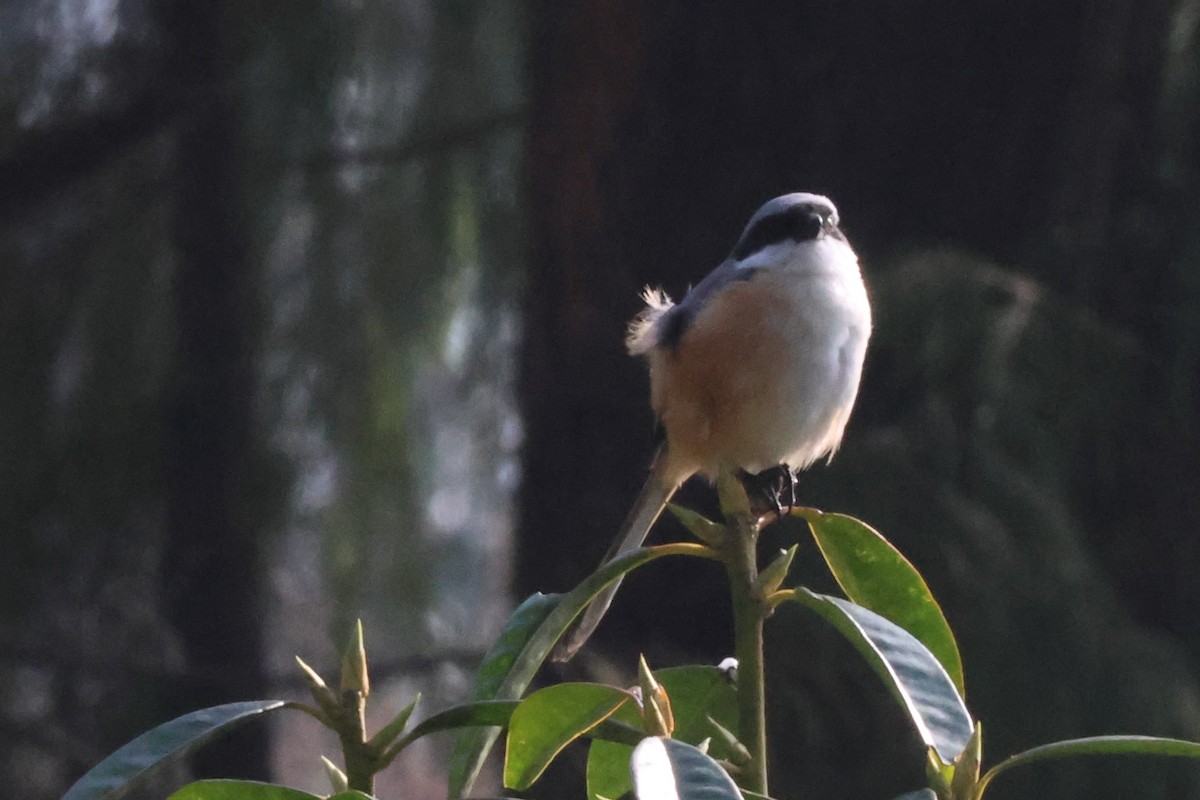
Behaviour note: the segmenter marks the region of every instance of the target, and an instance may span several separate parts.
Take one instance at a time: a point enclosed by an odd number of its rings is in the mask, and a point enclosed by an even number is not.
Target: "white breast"
[[[857,395],[866,348],[872,326],[869,302],[855,255],[844,241],[825,239],[804,250],[787,268],[765,271],[761,277],[770,290],[790,297],[790,311],[763,321],[765,325],[774,327],[785,344],[786,356],[780,362],[788,367],[778,372],[776,391],[767,393],[775,406],[748,409],[751,414],[761,414],[773,421],[766,426],[777,447],[769,454],[797,470],[837,450]],[[776,465],[768,458],[743,468],[754,471]]]

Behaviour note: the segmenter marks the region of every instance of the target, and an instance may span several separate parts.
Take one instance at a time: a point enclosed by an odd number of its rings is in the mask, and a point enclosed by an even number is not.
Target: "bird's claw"
[[[778,517],[782,517],[796,507],[797,503],[796,489],[797,481],[795,474],[787,465],[780,465],[756,474],[742,472],[740,478],[747,491],[752,512],[761,515],[772,512]]]

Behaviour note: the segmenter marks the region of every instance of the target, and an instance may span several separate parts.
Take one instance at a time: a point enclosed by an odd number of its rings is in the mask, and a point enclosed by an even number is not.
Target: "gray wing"
[[[757,272],[756,268],[738,268],[735,261],[727,260],[711,271],[699,284],[689,290],[683,299],[666,313],[658,323],[656,341],[659,346],[669,349],[675,348],[698,314],[717,293],[730,284],[750,279]]]

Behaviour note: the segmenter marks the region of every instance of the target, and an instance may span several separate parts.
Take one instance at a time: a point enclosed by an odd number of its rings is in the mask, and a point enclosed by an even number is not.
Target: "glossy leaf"
[[[705,546],[691,543],[678,543],[641,549],[607,563],[569,593],[556,596],[535,595],[525,601],[513,615],[500,638],[484,660],[476,679],[475,700],[515,700],[521,696],[557,641],[583,609],[607,586],[630,571],[658,558],[675,554],[716,559],[715,553]],[[449,797],[458,798],[469,792],[500,732],[499,728],[465,732],[459,739],[451,756],[448,773]]]
[[[844,635],[866,659],[904,708],[926,746],[934,748],[944,763],[952,763],[970,742],[974,727],[969,714],[953,682],[942,665],[923,644],[907,631],[876,613],[843,599],[813,593],[802,587],[793,592],[795,599],[815,611]]]
[[[414,699],[397,713],[391,721],[373,735],[368,743],[368,747],[378,752],[384,749],[399,737],[407,726],[421,698],[419,692]]]
[[[203,780],[188,785],[171,795],[167,800],[320,800],[318,796],[279,785],[258,782],[237,780]],[[342,798],[353,797],[357,798],[366,797],[360,793],[344,793],[336,796]]]
[[[593,741],[589,749],[586,771],[587,795],[590,800],[601,798],[620,798],[633,789],[629,766],[630,758],[635,746],[644,738],[644,734],[635,744],[622,744],[598,739]]]
[[[617,714],[605,720],[599,725],[588,733],[588,738],[594,741],[602,741],[626,745],[630,750],[645,737],[645,733],[635,725],[615,720],[616,716],[622,712],[619,708]],[[622,710],[628,706],[621,706]]]
[[[1122,735],[1111,735],[1060,741],[1040,746],[1014,755],[1001,762],[987,772],[979,782],[977,797],[982,797],[986,788],[994,778],[1014,767],[1060,758],[1083,756],[1112,755],[1135,755],[1146,756],[1200,758],[1200,743],[1183,740],[1144,736]]]
[[[284,701],[269,700],[233,703],[192,712],[165,723],[141,735],[120,748],[91,769],[70,788],[61,800],[119,800],[135,788],[138,780],[163,764],[185,757],[206,743],[234,727],[265,712],[285,707]]]
[[[489,650],[476,672],[473,699],[479,701],[503,699],[515,702],[526,686],[514,681],[516,692],[504,691],[506,681],[513,678],[513,666],[535,632],[559,604],[563,595],[535,593],[522,602],[510,617],[500,635]],[[459,736],[451,753],[448,769],[449,798],[461,797],[470,790],[487,754],[501,731],[497,726],[488,729],[468,731]]]
[[[448,708],[424,720],[386,749],[381,758],[382,763],[386,766],[407,746],[421,737],[435,733],[464,728],[500,728],[508,725],[512,714],[520,702],[511,699],[510,701],[483,701],[464,704]]]
[[[905,629],[923,643],[941,662],[961,695],[965,693],[962,663],[955,637],[924,579],[912,564],[876,530],[853,517],[805,508],[792,512],[806,520],[830,570],[848,599],[860,606],[867,608]]]
[[[923,789],[907,792],[894,798],[894,800],[937,800],[937,795],[932,789],[925,788]]]
[[[501,633],[487,653],[476,673],[474,701],[496,699],[505,680],[509,678],[514,664],[535,632],[558,606],[564,595],[534,593],[518,606],[510,617]]]
[[[342,791],[326,798],[279,785],[250,781],[216,779],[199,781],[184,787],[170,796],[167,800],[376,800],[371,796],[355,790]]]
[[[725,672],[715,667],[693,665],[657,670],[654,675],[670,697],[675,719],[674,738],[694,745],[711,736],[710,754],[717,759],[729,759],[731,754],[727,745],[719,739],[708,718],[729,729],[736,729],[738,722],[736,690]],[[633,746],[612,741],[596,739],[590,746],[587,767],[588,797],[593,800],[598,797],[620,797],[632,789],[629,767]],[[637,706],[629,705],[619,709],[609,721],[640,725]]]
[[[569,744],[593,729],[624,704],[636,705],[633,694],[610,686],[590,683],[567,683],[551,686],[533,693],[518,706],[511,717],[506,745],[504,784],[507,788],[526,789],[534,782],[557,755]]]
[[[694,746],[672,739],[657,737],[648,737],[634,749],[630,765],[636,797],[640,800],[742,800],[742,794],[728,774],[717,762]]]

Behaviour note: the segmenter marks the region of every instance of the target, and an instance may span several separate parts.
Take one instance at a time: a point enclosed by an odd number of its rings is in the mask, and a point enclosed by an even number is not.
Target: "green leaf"
[[[518,680],[529,667],[514,676],[514,666],[533,635],[560,603],[563,595],[535,593],[522,602],[510,617],[500,635],[485,656],[476,673],[473,699],[477,701],[500,699],[515,701],[527,685]],[[451,753],[448,768],[448,798],[458,798],[468,793],[491,747],[499,734],[499,728],[494,727],[489,729],[469,731],[459,736]]]
[[[673,738],[695,745],[715,734],[708,720],[709,716],[728,729],[736,729],[738,719],[736,690],[724,672],[715,667],[694,665],[661,669],[655,673],[671,699],[676,725]],[[727,758],[730,754],[719,746],[715,738],[711,751],[717,758]]]
[[[81,777],[63,796],[62,800],[120,800],[136,787],[136,781],[164,763],[185,757],[209,741],[241,723],[262,713],[285,707],[285,701],[270,700],[233,703],[192,712],[165,723],[139,736],[110,755]]]
[[[601,741],[626,745],[630,750],[640,742],[646,735],[638,725],[615,720],[616,714],[603,721],[595,728],[587,733],[588,737],[594,741]],[[623,710],[628,706],[622,706]]]
[[[203,780],[188,785],[171,795],[167,800],[320,800],[318,796],[279,785],[258,782],[237,780]],[[364,797],[360,793],[355,797]],[[343,793],[339,798],[347,796]]]
[[[513,713],[509,726],[504,772],[504,784],[507,788],[526,789],[537,779],[553,759],[570,743],[594,728],[624,704],[637,705],[633,695],[615,687],[589,683],[568,683],[551,686],[536,692],[523,701]]]
[[[670,697],[675,719],[674,739],[697,745],[706,738],[713,737],[709,752],[716,759],[730,759],[732,755],[727,745],[717,737],[707,717],[711,717],[725,728],[736,729],[738,722],[736,690],[724,672],[715,667],[694,665],[661,669],[654,675]],[[629,766],[633,748],[630,744],[596,739],[590,746],[587,767],[587,786],[589,798],[593,800],[598,797],[620,797],[632,789]],[[628,705],[619,709],[608,722],[641,726],[637,706]]]
[[[367,745],[371,749],[377,753],[384,750],[402,734],[421,699],[419,692],[410,703],[398,712],[393,719],[373,735]]]
[[[597,739],[592,741],[589,751],[586,772],[587,793],[589,800],[600,798],[620,798],[632,789],[632,782],[629,769],[629,761],[634,748],[644,738],[643,734],[635,744],[623,744]]]
[[[742,795],[735,783],[717,762],[694,746],[672,739],[661,737],[648,737],[634,749],[630,766],[637,800],[742,800]]]
[[[195,782],[184,787],[170,796],[167,800],[323,800],[319,796],[278,785],[251,781],[216,779]],[[358,791],[348,790],[330,796],[325,800],[375,800],[371,796]]]
[[[496,699],[519,657],[533,635],[559,605],[564,595],[534,593],[518,606],[510,617],[501,633],[487,653],[476,674],[474,700],[485,700]]]
[[[945,763],[952,763],[965,748],[973,735],[973,723],[962,699],[945,669],[923,644],[907,631],[876,613],[843,599],[813,593],[802,587],[793,592],[795,599],[816,612],[835,627],[867,660],[908,714],[923,742],[934,749]]]
[[[504,700],[474,702],[451,707],[431,716],[420,723],[404,736],[404,740],[411,741],[426,735],[458,728],[486,726],[506,726],[520,701]]]
[[[515,700],[507,701],[482,701],[463,704],[445,709],[424,720],[388,748],[381,757],[381,766],[387,766],[404,748],[421,737],[434,733],[463,728],[500,728],[508,725],[512,714],[520,703]]]
[[[1147,756],[1200,758],[1200,743],[1175,739],[1129,735],[1111,735],[1060,741],[1036,747],[1014,755],[999,763],[985,774],[979,782],[977,797],[981,797],[986,788],[994,778],[1014,767],[1065,757],[1108,755],[1142,755]]]
[[[965,695],[962,661],[954,635],[926,583],[914,566],[889,542],[873,528],[850,516],[823,513],[814,509],[798,509],[793,512],[806,520],[830,570],[848,599],[883,616],[911,633],[927,647],[943,665],[961,695]]]
[[[607,586],[633,569],[664,556],[683,555],[715,559],[717,554],[702,545],[686,542],[640,549],[606,563],[568,594],[555,596],[533,595],[518,608],[481,666],[476,679],[475,700],[514,700],[521,696],[557,641],[583,609]],[[484,730],[467,732],[460,737],[451,755],[448,772],[448,797],[457,798],[468,793],[500,732],[497,727]]]
[[[895,800],[937,800],[937,795],[932,789],[925,788],[918,790],[907,792],[893,799]]]

